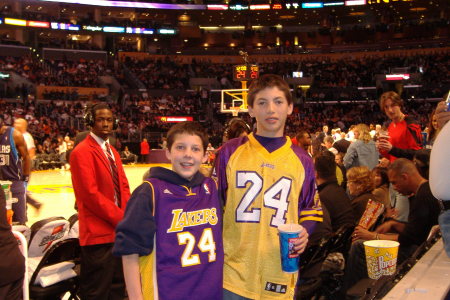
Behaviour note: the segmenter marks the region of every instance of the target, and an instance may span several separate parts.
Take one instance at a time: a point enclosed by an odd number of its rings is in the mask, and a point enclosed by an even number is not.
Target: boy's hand
[[[439,102],[436,108],[435,114],[437,119],[438,125],[439,128],[442,129],[446,123],[450,120],[450,112],[448,112],[446,111],[447,107],[445,102],[444,101],[440,101],[442,102]]]
[[[303,229],[299,234],[299,238],[294,241],[294,249],[297,253],[297,255],[299,255],[304,252],[305,249],[308,242],[308,234],[307,230],[303,227],[301,228]]]

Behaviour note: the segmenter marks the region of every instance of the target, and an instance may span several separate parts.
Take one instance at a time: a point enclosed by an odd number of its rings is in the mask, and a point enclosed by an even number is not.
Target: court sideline
[[[72,186],[70,171],[58,170],[46,170],[44,171],[34,171],[31,176],[28,189],[32,194],[32,196],[42,203],[42,207],[38,210],[28,205],[28,220],[27,225],[30,226],[37,221],[50,217],[61,216],[67,219],[77,211],[74,208],[75,198]],[[146,165],[128,165],[124,166],[125,172],[129,182],[131,193],[142,181],[142,177],[149,168],[155,166],[161,166],[170,168],[170,164],[148,164]]]

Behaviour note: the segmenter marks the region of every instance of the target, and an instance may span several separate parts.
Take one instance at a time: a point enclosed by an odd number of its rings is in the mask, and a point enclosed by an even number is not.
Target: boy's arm
[[[153,185],[149,182],[145,182],[135,189],[126,207],[125,215],[123,219],[116,228],[116,236],[113,250],[113,254],[117,256],[122,256],[134,254],[141,256],[147,255],[151,253],[153,249],[153,241],[156,228],[155,220],[153,214],[154,198],[153,200],[154,190]]]
[[[323,213],[315,183],[315,179],[314,168],[312,161],[309,157],[305,157],[302,161],[304,167],[305,173],[305,177],[302,188],[299,198],[299,223],[306,229],[310,235],[314,230],[317,222],[323,222]]]
[[[227,180],[226,175],[226,164],[227,160],[225,159],[223,151],[219,150],[216,155],[216,159],[215,159],[212,173],[211,177],[218,183],[219,198],[223,206],[225,206],[226,202],[226,192],[228,188]]]
[[[143,300],[140,274],[139,267],[139,256],[136,254],[132,254],[130,255],[122,256],[123,269],[125,281],[129,299],[139,300]]]

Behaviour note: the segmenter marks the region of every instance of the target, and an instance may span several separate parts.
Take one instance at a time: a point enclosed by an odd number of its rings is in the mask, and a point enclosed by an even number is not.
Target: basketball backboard
[[[248,112],[247,99],[247,93],[248,89],[226,89],[221,91],[221,104],[220,109],[221,113],[230,113],[234,115],[232,116],[236,116],[241,112]]]

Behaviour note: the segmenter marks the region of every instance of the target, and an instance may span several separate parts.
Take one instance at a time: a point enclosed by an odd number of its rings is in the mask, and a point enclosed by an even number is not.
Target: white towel
[[[67,261],[44,267],[40,271],[35,280],[34,284],[39,284],[43,287],[45,287],[56,283],[76,276],[77,275],[73,269],[75,265],[73,262]]]

